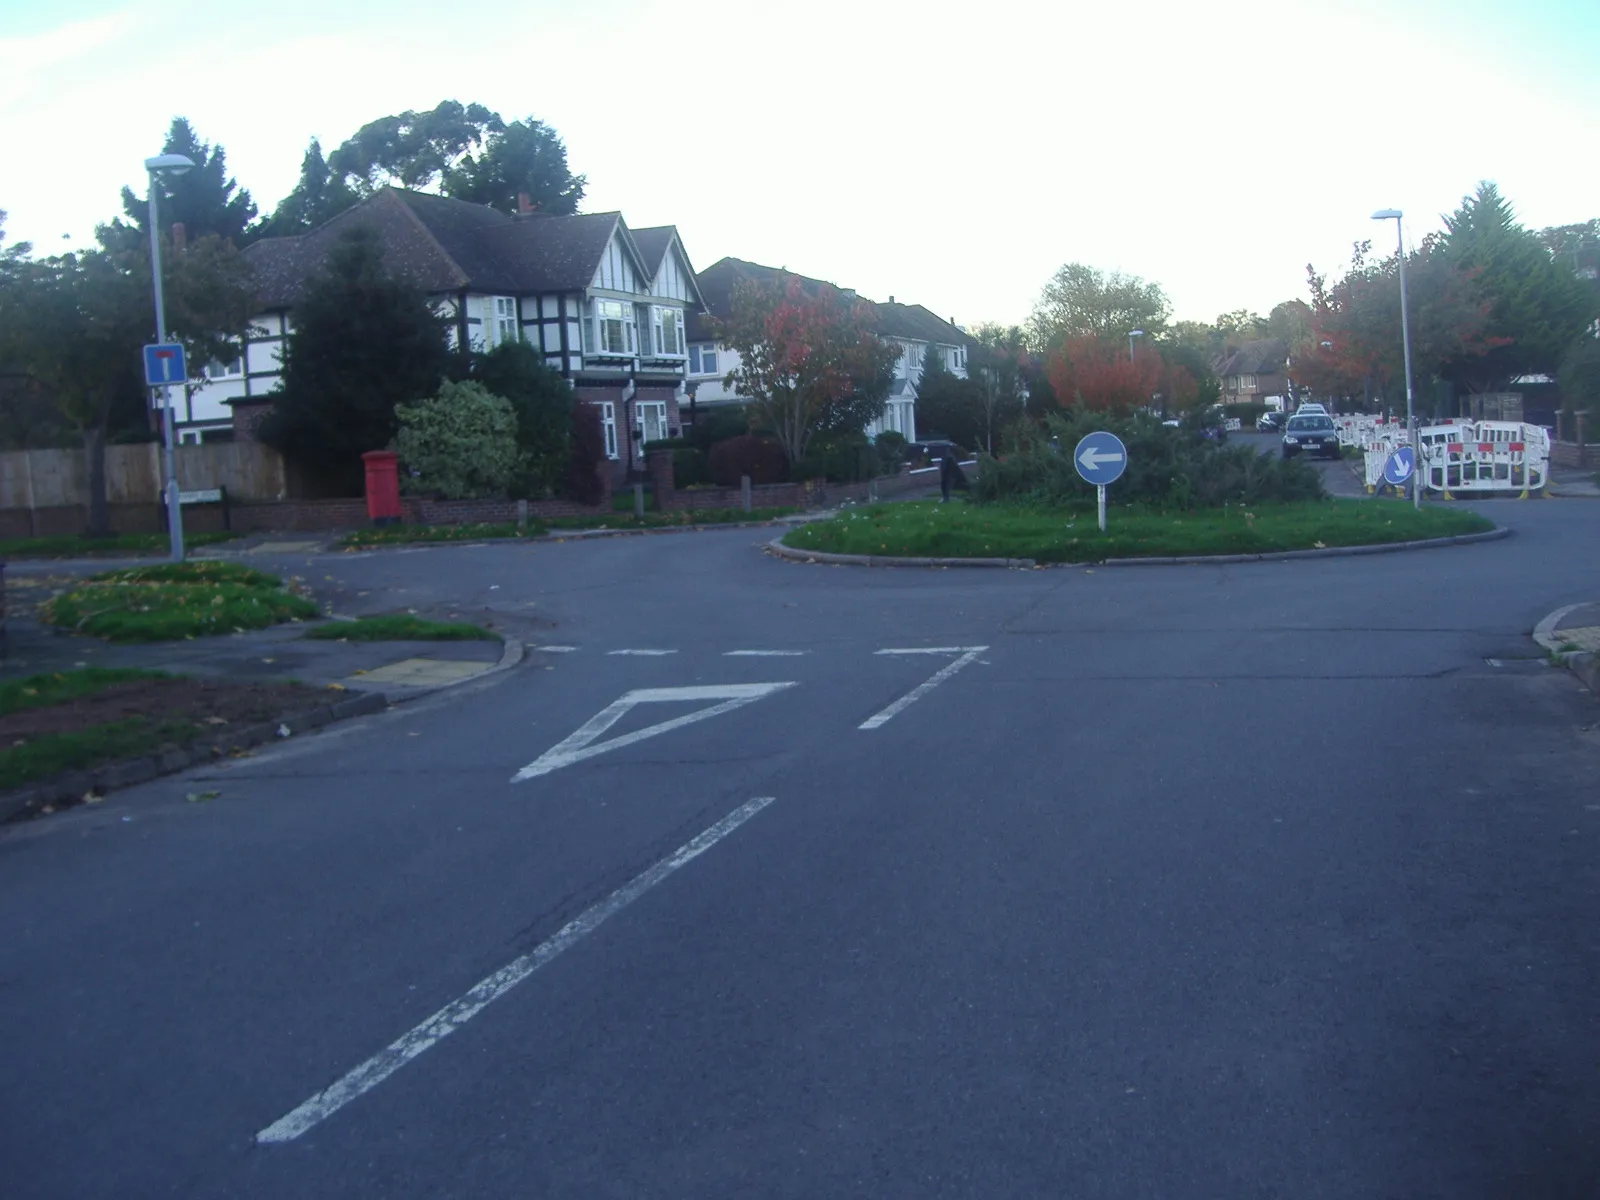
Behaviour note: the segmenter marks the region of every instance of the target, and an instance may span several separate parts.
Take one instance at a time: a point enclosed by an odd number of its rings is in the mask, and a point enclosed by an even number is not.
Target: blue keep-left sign
[[[1397,487],[1410,478],[1415,469],[1414,450],[1408,446],[1402,446],[1389,455],[1384,464],[1384,479],[1388,483]]]
[[[143,346],[143,353],[146,383],[151,387],[182,384],[188,381],[184,351],[181,344],[166,344],[152,344]]]
[[[1105,431],[1095,431],[1085,436],[1077,445],[1073,453],[1073,461],[1079,475],[1088,483],[1098,486],[1108,485],[1116,481],[1125,471],[1127,464],[1127,452],[1125,446],[1116,435]]]

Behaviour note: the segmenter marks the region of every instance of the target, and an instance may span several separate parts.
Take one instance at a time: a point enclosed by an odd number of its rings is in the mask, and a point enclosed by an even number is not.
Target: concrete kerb
[[[480,682],[493,675],[509,671],[523,660],[526,648],[520,638],[504,638],[501,659],[482,672],[447,683],[395,693],[361,692],[316,708],[285,714],[279,719],[230,731],[226,737],[206,739],[148,756],[109,763],[99,767],[73,771],[0,794],[0,825],[51,805],[76,803],[89,793],[102,795],[115,789],[129,787],[227,757],[231,751],[249,749],[280,739],[279,729],[288,728],[291,735],[312,731],[342,720],[371,715],[454,687]]]
[[[1586,603],[1567,605],[1551,613],[1540,621],[1533,632],[1533,639],[1551,655],[1553,659],[1570,671],[1587,687],[1600,697],[1600,653],[1589,651],[1577,651],[1563,650],[1558,630],[1562,620],[1572,612],[1592,606]]]
[[[1510,535],[1509,527],[1497,527],[1490,531],[1432,539],[1345,547],[1329,547],[1255,554],[1120,558],[1069,563],[1039,563],[1029,558],[939,558],[854,555],[797,549],[782,544],[782,534],[768,543],[767,550],[776,556],[794,561],[841,565],[884,567],[967,567],[1029,569],[1036,567],[1118,567],[1186,565],[1219,565],[1313,558],[1344,557],[1436,548],[1502,539]]]

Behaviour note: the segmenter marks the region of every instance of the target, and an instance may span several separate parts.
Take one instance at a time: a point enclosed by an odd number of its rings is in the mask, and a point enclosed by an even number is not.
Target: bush
[[[720,486],[731,487],[739,486],[741,477],[748,476],[753,484],[784,483],[788,474],[787,460],[780,445],[776,441],[747,434],[723,440],[712,446],[708,457],[711,479]]]
[[[1252,446],[1216,444],[1187,430],[1171,428],[1142,413],[1127,418],[1078,411],[1048,416],[1045,430],[1019,425],[1012,451],[999,461],[984,455],[970,498],[979,503],[1005,502],[1055,505],[1082,502],[1094,496],[1094,488],[1082,480],[1069,458],[1081,437],[1098,428],[1120,436],[1129,451],[1128,469],[1112,489],[1117,503],[1141,503],[1160,508],[1197,509],[1237,503],[1318,499],[1325,495],[1320,474],[1307,462],[1260,455]]]
[[[712,482],[708,457],[703,451],[692,447],[674,449],[673,454],[674,483],[676,487],[686,487],[701,486]]]
[[[835,482],[849,483],[863,481],[879,473],[880,455],[864,437],[848,436],[815,440],[809,448],[806,456],[793,472],[793,477],[800,480],[822,478]]]
[[[686,438],[694,447],[708,453],[715,443],[751,433],[749,411],[742,405],[720,405],[697,411],[694,423],[687,427]]]
[[[571,422],[570,450],[563,491],[568,498],[582,504],[599,505],[605,492],[600,472],[606,468],[605,446],[599,411],[593,404],[581,403],[573,406]]]
[[[559,373],[545,365],[538,351],[530,344],[519,340],[502,342],[489,352],[472,355],[471,379],[493,394],[509,400],[516,420],[516,444],[522,455],[522,468],[507,490],[512,498],[541,498],[553,494],[562,484],[571,450],[572,412],[575,400],[571,387]]]
[[[892,474],[897,473],[901,464],[905,462],[907,441],[903,434],[891,430],[877,434],[874,444],[878,457],[879,474]]]
[[[444,382],[434,396],[418,403],[397,405],[395,411],[400,427],[394,443],[404,466],[400,481],[406,490],[453,500],[505,495],[524,463],[516,442],[516,417],[510,401],[487,392],[480,384]]]

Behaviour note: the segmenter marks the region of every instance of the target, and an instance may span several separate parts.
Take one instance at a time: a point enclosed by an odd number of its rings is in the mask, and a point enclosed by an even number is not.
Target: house
[[[643,466],[642,443],[678,433],[687,364],[687,320],[704,309],[691,263],[672,225],[631,231],[619,212],[544,217],[525,206],[514,216],[481,205],[388,187],[307,234],[259,241],[243,252],[255,276],[261,309],[238,362],[212,365],[183,431],[198,440],[214,429],[231,427],[243,435],[272,403],[271,392],[278,386],[284,338],[292,331],[294,308],[345,229],[369,228],[382,240],[385,268],[426,292],[440,313],[449,318],[452,344],[488,350],[506,339],[523,339],[538,348],[548,365],[569,380],[579,398],[598,408],[608,456],[615,464],[618,479]]]
[[[1215,367],[1221,383],[1221,404],[1248,403],[1264,404],[1273,409],[1284,409],[1292,405],[1287,372],[1288,344],[1284,339],[1271,338],[1250,341],[1220,358]]]
[[[919,305],[900,304],[891,296],[887,303],[868,302],[874,311],[874,329],[880,336],[899,345],[900,353],[884,415],[866,428],[869,437],[888,430],[902,434],[909,441],[916,440],[916,384],[922,373],[925,355],[932,347],[952,373],[965,378],[969,348],[976,343],[962,330]],[[696,277],[706,314],[690,314],[689,323],[688,385],[692,394],[691,408],[741,403],[743,399],[722,382],[739,364],[737,353],[717,343],[707,316],[726,319],[731,314],[735,290],[741,282],[770,283],[786,276],[798,279],[806,289],[837,285],[730,257],[720,260]],[[852,289],[841,288],[849,296],[857,295]]]

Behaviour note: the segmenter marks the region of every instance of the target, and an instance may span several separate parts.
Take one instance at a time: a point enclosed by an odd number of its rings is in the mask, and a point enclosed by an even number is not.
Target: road
[[[0,1015],[6,1029],[0,1155],[7,1197],[664,1196],[1484,1197],[1593,1195],[1600,1175],[1600,945],[1600,703],[1540,660],[1527,632],[1549,609],[1595,596],[1600,576],[1600,506],[1554,501],[1482,505],[1516,532],[1506,541],[1411,554],[1215,567],[922,572],[800,566],[760,554],[761,530],[331,557],[310,564],[350,589],[413,604],[526,610],[535,649],[516,672],[212,770],[114,794],[107,802],[0,832]]]

